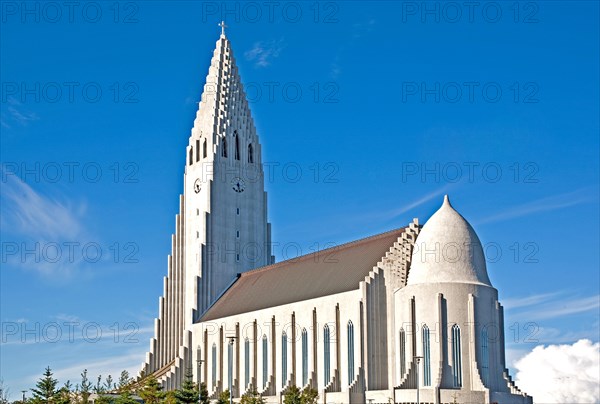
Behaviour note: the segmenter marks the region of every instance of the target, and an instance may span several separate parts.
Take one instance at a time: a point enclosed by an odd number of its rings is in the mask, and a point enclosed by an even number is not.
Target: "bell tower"
[[[271,263],[270,238],[270,225],[267,221],[267,197],[264,188],[264,177],[261,158],[261,147],[230,43],[225,34],[225,24],[221,23],[222,33],[216,45],[187,149],[184,180],[186,296],[185,313],[187,320],[195,319],[223,292],[239,273]]]
[[[168,271],[164,281],[164,293],[159,299],[159,314],[155,322],[155,336],[151,339],[149,351],[142,369],[145,375],[154,374],[167,388],[176,387],[181,383],[185,368],[190,367],[192,345],[190,327],[218,298],[236,278],[237,274],[272,263],[275,259],[271,254],[271,229],[267,219],[267,197],[264,187],[261,146],[231,47],[222,21],[220,37],[217,41],[185,154],[184,188],[175,222],[175,232],[172,236],[172,253],[168,257]]]

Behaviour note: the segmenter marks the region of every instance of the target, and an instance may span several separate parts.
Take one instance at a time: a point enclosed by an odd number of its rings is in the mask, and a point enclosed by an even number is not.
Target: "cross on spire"
[[[221,27],[221,35],[224,36],[225,36],[225,28],[228,27],[225,23],[226,22],[222,21],[217,25]]]

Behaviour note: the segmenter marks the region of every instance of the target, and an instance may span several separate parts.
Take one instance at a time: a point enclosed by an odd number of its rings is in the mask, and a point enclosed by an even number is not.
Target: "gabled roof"
[[[399,238],[405,229],[402,228],[362,239],[243,273],[202,316],[200,321],[207,321],[248,312],[358,289],[360,283]]]

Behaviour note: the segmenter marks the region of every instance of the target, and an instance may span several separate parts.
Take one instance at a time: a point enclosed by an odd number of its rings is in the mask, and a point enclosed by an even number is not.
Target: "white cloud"
[[[537,321],[593,311],[597,312],[600,307],[600,295],[584,296],[567,296],[562,292],[546,293],[520,298],[507,299],[505,306],[508,310],[515,311],[511,313],[511,318],[528,321]]]
[[[482,224],[502,221],[519,217],[531,215],[540,212],[545,212],[552,211],[591,202],[596,200],[597,189],[591,187],[586,187],[570,192],[551,196],[543,198],[520,205],[511,207],[507,210],[491,215],[474,223],[477,224]]]
[[[9,174],[3,165],[0,169],[2,180],[2,191],[0,195],[0,226],[2,230],[3,241],[10,249],[3,250],[3,262],[15,267],[33,271],[46,276],[54,282],[63,282],[69,280],[74,275],[87,273],[91,262],[82,246],[87,246],[89,242],[93,242],[94,254],[101,250],[94,247],[100,244],[91,239],[84,224],[86,208],[85,202],[76,202],[65,196],[54,191],[51,195],[41,192],[15,175]],[[101,264],[110,259],[109,254],[103,254]]]
[[[392,217],[396,217],[402,214],[412,210],[433,199],[445,193],[450,189],[454,188],[455,184],[446,184],[440,188],[425,195],[399,208],[398,208],[386,213]],[[441,197],[439,201],[440,207],[442,202]]]
[[[23,126],[27,126],[30,122],[39,120],[39,116],[37,114],[26,109],[23,104],[13,97],[8,97],[7,102],[8,106],[7,108],[8,114],[2,113],[1,125],[7,129],[11,127],[6,121],[16,122]]]
[[[267,42],[263,41],[256,42],[252,48],[244,53],[246,60],[254,62],[255,67],[268,67],[272,62],[272,60],[278,57],[285,46],[283,39],[278,40],[272,40]]]
[[[535,403],[600,403],[600,343],[594,343],[587,339],[582,339],[571,345],[567,344],[561,345],[538,346],[515,363],[515,367],[517,371],[515,380],[518,387],[533,397]]]
[[[15,176],[5,172],[6,168],[2,167],[2,226],[4,230],[9,230],[13,233],[19,233],[37,239],[53,240],[62,239],[76,239],[82,235],[83,229],[80,218],[85,211],[85,204],[75,206],[67,200],[45,196],[37,192],[32,187]]]

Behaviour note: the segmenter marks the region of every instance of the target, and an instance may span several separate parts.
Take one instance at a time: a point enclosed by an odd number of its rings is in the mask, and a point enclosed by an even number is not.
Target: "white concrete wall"
[[[292,370],[295,370],[297,385],[301,387],[302,377],[302,350],[301,337],[303,327],[308,331],[308,359],[309,379],[316,366],[317,379],[312,381],[322,397],[325,386],[323,370],[324,361],[323,329],[325,324],[329,325],[331,333],[331,377],[338,370],[341,378],[341,391],[348,391],[348,385],[352,382],[348,379],[347,340],[347,322],[352,321],[354,325],[354,368],[357,375],[360,362],[360,308],[361,292],[356,290],[243,314],[228,317],[212,321],[192,325],[193,339],[197,344],[202,340],[205,328],[209,330],[209,348],[213,342],[218,343],[218,331],[222,326],[226,335],[230,335],[238,323],[240,330],[240,340],[235,342],[240,344],[240,376],[244,379],[244,341],[247,336],[254,345],[252,332],[254,320],[258,323],[257,376],[259,393],[263,388],[262,369],[262,336],[267,334],[269,350],[268,354],[269,380],[274,376],[275,381],[274,388],[275,394],[280,394],[282,390],[281,336],[284,329],[288,335],[288,372],[285,380],[289,380]],[[295,313],[296,331],[296,367],[292,367],[292,355],[291,326],[293,313]],[[271,365],[273,343],[271,329],[273,315],[275,319],[275,338],[274,342],[276,358],[274,370]],[[317,312],[316,343],[316,363],[314,362],[313,309]],[[336,340],[336,307],[339,303],[340,315],[340,341]],[[340,344],[341,360],[341,368],[336,369],[336,344]],[[211,360],[209,351],[207,367],[211,370]],[[245,386],[247,380],[241,380]],[[209,382],[209,390],[213,386]],[[246,392],[243,387],[241,393]]]

